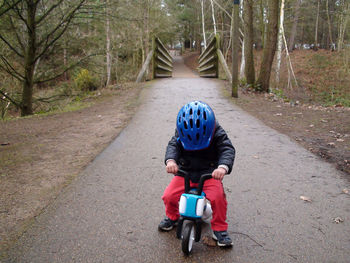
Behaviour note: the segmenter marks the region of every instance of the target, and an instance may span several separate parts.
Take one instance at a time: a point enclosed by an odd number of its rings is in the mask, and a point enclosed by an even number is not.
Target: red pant
[[[212,230],[217,231],[227,231],[228,225],[226,222],[227,202],[222,183],[221,181],[214,179],[210,179],[205,181],[203,189],[206,195],[206,198],[211,202],[211,206],[213,211],[213,217],[211,221],[211,226]],[[179,176],[174,176],[172,180],[165,190],[162,198],[165,204],[166,216],[172,220],[176,220],[180,217],[178,208],[181,195],[184,191],[184,178]],[[191,187],[195,187],[199,184],[193,184],[191,181]]]

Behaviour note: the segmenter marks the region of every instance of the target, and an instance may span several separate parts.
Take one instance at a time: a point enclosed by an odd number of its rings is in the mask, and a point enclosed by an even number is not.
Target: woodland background
[[[240,0],[238,23],[233,24],[234,1],[212,0],[0,0],[0,226],[0,262],[2,258],[2,249],[8,249],[26,230],[37,215],[55,199],[65,186],[69,185],[98,154],[103,151],[127,124],[137,110],[140,93],[144,84],[135,83],[136,78],[150,50],[153,37],[157,36],[169,48],[183,54],[186,65],[193,69],[197,66],[197,57],[211,37],[218,33],[220,37],[222,50],[229,67],[236,62],[239,66],[239,98],[232,100],[243,109],[278,131],[287,135],[315,154],[334,164],[340,170],[350,175],[350,117],[350,32],[349,28],[350,10],[350,0]],[[238,52],[232,53],[232,40],[238,41]],[[227,80],[223,93],[232,87]],[[232,35],[233,29],[238,25],[238,34]]]
[[[260,91],[271,92],[287,100],[302,101],[326,105],[350,106],[350,30],[347,30],[350,16],[350,0],[248,0],[240,1],[240,10],[239,35],[232,36],[234,1],[214,0],[76,0],[69,1],[57,0],[2,0],[0,4],[0,110],[2,119],[20,115],[23,116],[78,107],[80,101],[92,91],[103,88],[117,89],[125,83],[134,81],[150,49],[153,36],[158,36],[170,49],[191,50],[200,51],[214,34],[220,34],[222,50],[229,65],[232,61],[232,39],[240,39],[240,82],[242,87]],[[265,61],[264,54],[267,50],[271,53],[269,61]]]

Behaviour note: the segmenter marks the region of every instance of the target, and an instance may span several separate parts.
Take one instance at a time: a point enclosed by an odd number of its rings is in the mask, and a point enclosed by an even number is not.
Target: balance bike
[[[205,180],[212,178],[211,174],[202,174],[197,188],[190,188],[190,177],[188,173],[179,169],[178,175],[184,177],[185,181],[185,193],[181,195],[179,205],[179,209],[180,217],[178,223],[176,235],[177,235],[177,238],[182,239],[182,250],[185,255],[190,255],[194,241],[196,242],[200,241],[201,237],[202,223],[210,223],[212,215],[212,211],[210,203],[206,198],[204,192],[202,192]]]

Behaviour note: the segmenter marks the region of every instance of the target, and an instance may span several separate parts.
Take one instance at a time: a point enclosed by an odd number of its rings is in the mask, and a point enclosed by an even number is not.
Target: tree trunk
[[[269,84],[272,66],[273,61],[276,49],[276,45],[278,32],[278,18],[279,0],[269,0],[268,3],[269,10],[268,21],[266,40],[264,45],[263,56],[261,64],[259,76],[257,82],[258,89],[265,92],[269,92]]]
[[[245,60],[246,62],[245,55],[245,43],[244,36],[242,37],[243,41],[242,39],[241,59],[241,63],[240,67],[239,76],[240,79],[244,79],[245,77]],[[243,8],[244,0],[242,0],[240,3],[240,8],[242,11],[240,15],[240,20],[242,21],[242,25],[244,26],[244,22],[243,17],[245,13]],[[232,24],[231,22],[231,26],[232,28]],[[231,39],[231,34],[230,37]]]
[[[276,71],[276,83],[279,83],[280,77],[280,71],[282,55],[283,38],[284,32],[284,10],[285,0],[281,0],[280,14],[279,31],[278,35],[277,52]]]
[[[328,26],[329,38],[331,46],[332,51],[334,48],[334,44],[332,34],[331,24],[329,12],[329,1],[327,0],[326,3],[326,8],[327,20]]]
[[[342,10],[343,10],[339,16],[339,28],[338,45],[337,50],[339,51],[343,49],[344,39],[345,34],[347,25],[349,19],[350,13],[349,14],[350,7],[350,3],[345,3],[343,0],[342,5]]]
[[[232,39],[233,35],[232,37],[233,31],[234,21],[233,16],[234,18],[234,6],[232,9],[231,21],[230,26],[230,31],[229,44],[225,54],[225,60],[227,61],[229,51],[231,47],[232,41]]]
[[[109,0],[106,0],[106,85],[104,86],[108,87],[110,83],[111,75],[112,62],[111,57],[110,42],[110,26],[109,7]]]
[[[147,56],[149,52],[149,44],[150,40],[149,29],[149,15],[150,10],[148,2],[148,0],[146,0],[145,3],[144,21],[144,46],[145,56]]]
[[[288,50],[291,51],[294,49],[295,35],[296,37],[298,22],[299,20],[300,8],[302,0],[297,0],[296,2],[294,14],[293,23],[292,27],[289,41],[288,46]]]
[[[261,38],[261,48],[265,47],[264,46],[265,38],[265,24],[264,13],[264,9],[265,9],[263,4],[263,0],[260,0],[260,22]]]
[[[239,0],[235,0],[234,3],[234,10],[233,15],[234,23],[232,35],[232,64],[232,91],[231,96],[237,98],[238,96],[238,88],[239,84],[238,75],[238,59],[239,39],[239,29],[238,31],[239,25]]]
[[[314,50],[317,51],[318,49],[318,26],[319,22],[318,24],[319,18],[320,2],[320,0],[318,0],[317,11],[316,19],[315,32],[315,37],[314,42],[315,40],[314,46]]]
[[[210,0],[211,4],[212,13],[212,17],[214,30],[214,35],[216,35],[216,27],[215,12],[213,2],[213,0]]]
[[[64,59],[63,57],[64,62],[64,66],[66,69],[67,65],[67,52],[66,41],[65,44],[63,52],[64,53],[63,55]],[[64,80],[66,80],[67,82],[68,78],[68,74],[67,72],[68,71],[64,72]]]
[[[245,77],[245,67],[246,61],[244,53],[245,55],[245,42],[244,38],[242,44],[241,57],[241,61],[239,77],[240,79],[244,79]]]
[[[254,66],[253,45],[254,40],[253,29],[253,1],[251,0],[245,0],[243,4],[244,14],[244,46],[245,68],[245,74],[247,82],[247,84],[253,86],[255,83],[255,71]]]
[[[203,37],[204,45],[204,49],[206,49],[207,45],[206,41],[205,26],[204,10],[204,5],[203,1],[205,0],[201,0],[201,6],[202,22],[202,27]]]
[[[37,3],[31,0],[26,1],[27,9],[27,18],[26,22],[27,30],[27,44],[25,52],[24,69],[24,77],[22,98],[21,105],[21,116],[24,116],[33,114],[32,102],[33,92],[33,84],[35,64],[35,59],[37,47],[36,44],[36,30],[35,19],[36,9]]]

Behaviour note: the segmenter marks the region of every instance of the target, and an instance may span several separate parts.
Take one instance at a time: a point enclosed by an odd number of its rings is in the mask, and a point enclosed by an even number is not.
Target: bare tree
[[[214,7],[213,0],[210,0],[212,12],[213,27],[214,29],[214,35],[216,35],[216,27],[215,12]]]
[[[246,78],[245,77],[245,61],[246,63],[245,54],[245,43],[244,36],[243,36],[241,52],[241,62],[239,74],[240,79]],[[244,14],[244,7],[243,9],[244,0],[242,0],[240,3],[240,9],[243,11],[240,14],[240,18],[242,22],[243,26],[244,24],[243,18]],[[232,28],[232,24],[231,22],[231,26]],[[230,33],[232,30],[231,28]],[[231,33],[230,36],[231,38]]]
[[[109,0],[106,0],[106,74],[106,88],[110,84],[111,76],[112,61],[111,50],[110,46],[111,46],[110,26],[110,16],[109,11],[110,7],[109,4]]]
[[[239,0],[234,0],[233,15],[234,26],[232,28],[233,32],[232,33],[232,80],[232,86],[231,93],[232,97],[238,97],[238,88],[239,84],[238,73],[238,59],[239,39],[239,29],[238,31],[239,25]]]
[[[207,45],[206,41],[205,26],[204,10],[204,0],[200,0],[201,4],[201,9],[202,25],[203,39],[204,43],[204,47],[205,49]]]
[[[245,0],[243,3],[244,14],[243,18],[244,22],[244,46],[245,68],[245,74],[247,82],[248,85],[252,85],[252,87],[255,83],[255,71],[254,67],[253,44],[254,40],[253,29],[253,1],[251,0]]]
[[[288,46],[288,50],[291,51],[293,50],[294,46],[295,39],[297,31],[298,21],[299,23],[300,8],[302,1],[303,0],[297,0],[295,4],[294,12],[293,23],[290,35]]]
[[[277,38],[278,32],[278,18],[279,0],[269,0],[268,3],[269,10],[267,31],[265,44],[264,45],[263,56],[260,69],[259,76],[257,82],[257,88],[264,92],[268,92],[269,88],[269,84],[272,66],[273,61],[276,49]]]
[[[283,38],[284,32],[284,10],[285,0],[281,0],[280,14],[279,27],[278,40],[277,47],[276,72],[276,82],[279,83],[280,77],[280,71],[282,55]]]
[[[338,45],[337,50],[339,51],[343,49],[344,39],[345,34],[348,21],[349,21],[350,15],[350,4],[348,1],[346,4],[346,0],[341,0],[343,1],[340,1],[341,12],[339,16],[339,20],[338,39]]]
[[[326,0],[326,8],[327,20],[328,26],[329,38],[331,46],[331,49],[334,49],[334,44],[332,34],[332,29],[330,17],[329,12],[329,2],[330,1]]]
[[[317,0],[317,13],[316,15],[315,30],[314,47],[314,50],[317,51],[318,49],[318,33],[319,21],[320,5],[320,0]]]

